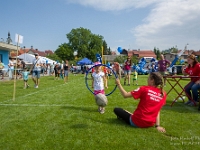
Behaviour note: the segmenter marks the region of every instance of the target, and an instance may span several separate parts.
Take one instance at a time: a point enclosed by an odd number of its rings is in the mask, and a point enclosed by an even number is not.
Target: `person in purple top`
[[[124,73],[125,77],[124,80],[124,85],[126,85],[126,79],[128,79],[128,86],[130,86],[130,78],[131,70],[132,62],[130,57],[127,57],[127,59],[124,64]]]
[[[162,76],[166,75],[167,69],[167,67],[171,66],[170,65],[170,61],[167,60],[163,57],[165,56],[161,54],[160,58],[161,56],[161,58],[158,62],[158,70]],[[166,79],[164,79],[164,86],[166,83]]]

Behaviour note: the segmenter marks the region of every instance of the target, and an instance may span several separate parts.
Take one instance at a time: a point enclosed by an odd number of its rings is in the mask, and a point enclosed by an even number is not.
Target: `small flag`
[[[15,42],[21,44],[23,43],[23,36],[22,36],[18,34],[16,34],[15,37]]]

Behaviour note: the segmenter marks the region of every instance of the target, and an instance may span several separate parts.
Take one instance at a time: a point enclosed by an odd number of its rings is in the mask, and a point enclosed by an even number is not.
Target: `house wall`
[[[8,65],[9,61],[9,51],[0,49],[0,57],[1,61],[5,64],[3,65]]]

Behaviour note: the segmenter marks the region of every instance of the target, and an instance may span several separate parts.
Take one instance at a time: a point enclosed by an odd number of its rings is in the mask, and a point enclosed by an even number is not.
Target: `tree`
[[[171,53],[178,53],[178,49],[174,47],[173,47],[169,49]]]
[[[132,62],[132,63],[137,64],[138,64],[138,58],[135,56],[134,56],[131,58]]]
[[[72,31],[66,35],[68,39],[69,42],[68,43],[72,51],[77,51],[77,57],[81,57],[82,58],[86,57],[92,60],[93,61],[95,60],[96,56],[95,57],[96,53],[102,54],[101,53],[102,51],[103,37],[104,36],[92,34],[90,30],[81,27],[79,28],[70,30]]]
[[[74,52],[67,43],[65,43],[60,45],[59,46],[58,48],[55,52],[55,54],[64,61],[65,60],[74,60],[74,54],[73,56]]]
[[[46,57],[55,61],[57,61],[61,62],[63,60],[54,53],[52,54],[51,54],[47,56]]]
[[[105,40],[103,42],[103,55],[111,55],[111,51],[109,46],[109,48],[107,48],[107,44]]]
[[[117,63],[123,64],[127,58],[128,57],[124,55],[121,55],[117,56],[114,60],[114,62],[119,62]]]
[[[159,49],[159,48],[154,47],[154,52],[156,56],[157,61],[160,57],[161,53]]]

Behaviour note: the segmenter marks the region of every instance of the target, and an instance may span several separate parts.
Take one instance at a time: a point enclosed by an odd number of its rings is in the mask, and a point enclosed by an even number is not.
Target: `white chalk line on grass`
[[[0,106],[5,106],[16,107],[14,106],[21,107],[74,107],[89,108],[87,107],[92,108],[97,108],[97,107],[96,105],[90,106],[92,105],[84,106],[75,105],[61,104],[0,104]],[[115,108],[112,106],[106,106],[106,108]],[[128,108],[136,108],[133,106],[127,106],[129,107],[125,107]]]
[[[65,84],[61,84],[53,87],[43,89],[45,90],[41,90],[25,95],[21,96],[16,98],[15,100],[26,97],[32,95],[36,94],[40,92],[43,92],[57,88],[57,87],[67,85]],[[0,104],[11,101],[14,99],[9,99],[1,102],[0,103]],[[72,82],[74,82],[73,80]],[[79,80],[80,80],[80,79],[79,78]]]
[[[56,88],[60,86],[62,86],[66,84],[63,84],[49,88],[44,88],[46,89],[42,90],[35,92],[25,95],[21,96],[16,98],[15,100],[18,99],[26,97],[32,95],[36,94],[40,92],[42,92]],[[11,101],[14,99],[10,99],[0,102],[0,104],[10,101]]]

